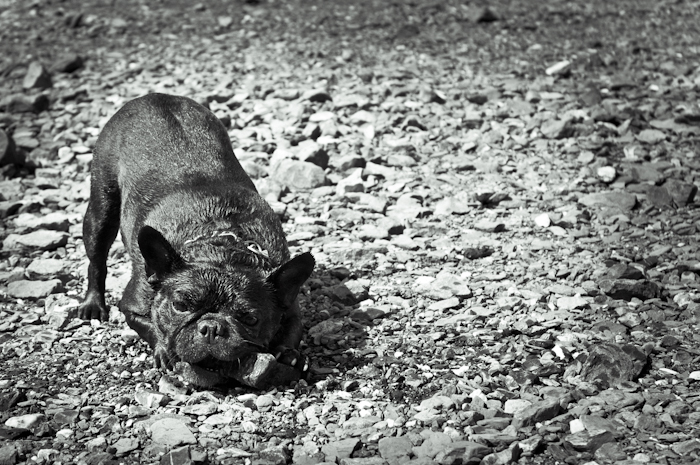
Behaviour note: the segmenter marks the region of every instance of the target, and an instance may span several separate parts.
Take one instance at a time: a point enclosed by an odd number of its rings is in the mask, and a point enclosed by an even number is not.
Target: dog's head
[[[184,372],[189,381],[200,386],[211,386],[231,381],[227,375],[238,366],[240,360],[251,353],[268,351],[270,343],[280,330],[282,322],[287,312],[292,310],[301,287],[313,270],[314,260],[310,253],[302,254],[274,269],[256,265],[255,257],[245,256],[243,260],[221,248],[206,251],[194,258],[184,259],[159,232],[147,225],[141,229],[138,239],[139,247],[145,263],[147,278],[156,293],[150,311],[156,339],[156,363],[169,368],[180,361],[185,364]]]

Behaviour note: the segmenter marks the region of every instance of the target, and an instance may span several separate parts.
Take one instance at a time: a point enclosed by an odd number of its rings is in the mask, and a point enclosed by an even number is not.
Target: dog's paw
[[[286,365],[293,367],[303,373],[307,372],[309,367],[309,359],[298,350],[284,346],[277,346],[272,352],[277,362]]]
[[[100,301],[98,297],[88,295],[78,309],[78,317],[84,320],[88,320],[97,319],[101,321],[107,321],[109,316],[109,310],[105,303]]]
[[[170,357],[167,352],[166,348],[159,344],[155,344],[153,356],[154,356],[154,368],[164,370],[172,370],[173,368],[172,361]]]

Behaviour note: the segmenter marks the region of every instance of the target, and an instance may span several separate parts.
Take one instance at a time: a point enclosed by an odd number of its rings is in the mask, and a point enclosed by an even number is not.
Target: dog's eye
[[[186,303],[183,301],[171,301],[171,306],[174,311],[182,313],[187,312],[188,310]]]
[[[245,314],[239,317],[239,318],[241,322],[248,326],[253,326],[258,323],[258,318],[256,317],[252,314]]]

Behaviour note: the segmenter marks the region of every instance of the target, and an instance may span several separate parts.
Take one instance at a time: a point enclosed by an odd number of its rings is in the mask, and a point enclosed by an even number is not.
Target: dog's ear
[[[297,256],[288,262],[282,265],[269,276],[268,281],[273,288],[278,302],[285,308],[291,307],[296,299],[301,287],[310,276],[315,265],[315,261],[311,253],[307,252]]]
[[[149,282],[159,281],[163,279],[166,275],[170,273],[181,263],[181,259],[170,243],[164,238],[162,234],[155,229],[149,226],[143,226],[139,232],[138,239],[138,245],[145,262],[146,274]]]

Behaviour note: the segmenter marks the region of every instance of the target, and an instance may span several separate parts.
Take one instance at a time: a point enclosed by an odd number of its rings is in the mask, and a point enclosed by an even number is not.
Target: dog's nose
[[[214,320],[206,319],[208,320],[203,320],[198,323],[197,328],[199,332],[204,338],[206,342],[210,344],[214,343],[216,338],[224,336],[224,331],[222,325],[218,322]]]

